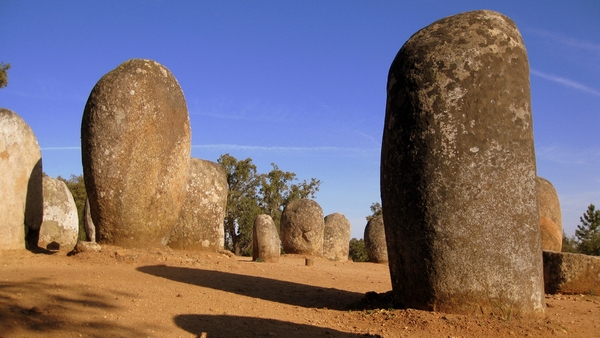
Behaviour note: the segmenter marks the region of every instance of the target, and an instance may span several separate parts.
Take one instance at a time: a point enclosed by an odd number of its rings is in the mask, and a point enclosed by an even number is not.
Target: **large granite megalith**
[[[537,196],[539,212],[539,220],[542,244],[542,249],[561,252],[562,248],[562,239],[563,235],[561,210],[558,195],[553,185],[547,180],[538,176],[536,180]]]
[[[349,253],[349,244],[351,232],[351,225],[347,218],[342,213],[334,213],[324,217],[323,257],[324,257],[330,260],[341,261],[347,261]]]
[[[228,187],[226,174],[220,165],[213,162],[191,157],[188,177],[187,190],[187,197],[184,203],[178,220],[169,239],[169,246],[175,249],[194,250],[217,251],[224,250],[224,220],[227,203]]]
[[[63,181],[47,176],[43,176],[43,221],[40,227],[39,232],[38,246],[42,248],[56,250],[65,250],[69,251],[73,249],[77,243],[79,231],[79,220],[77,208],[73,197],[67,186]]]
[[[191,135],[189,119],[184,95],[177,81],[168,69],[153,60],[133,59],[123,63],[102,77],[94,87],[85,106],[81,129],[83,170],[93,221],[96,227],[98,242],[128,247],[142,247],[166,245],[186,196],[186,187],[191,146]]]
[[[280,224],[280,229],[282,245],[284,252],[288,254],[302,254],[316,256],[322,256],[323,252],[324,224],[323,211],[320,205],[315,201],[308,199],[297,199],[290,202],[285,208],[282,214]]]
[[[384,221],[382,215],[378,215],[369,220],[364,231],[364,239],[366,252],[370,262],[377,263],[388,263],[388,255],[385,232]]]
[[[395,301],[407,307],[454,313],[492,313],[533,315],[543,313],[545,305],[543,283],[542,256],[536,194],[536,170],[532,126],[528,60],[523,41],[515,25],[509,18],[493,11],[475,11],[444,18],[415,33],[399,51],[389,70],[381,165],[381,194],[390,270]]]
[[[252,257],[254,261],[263,260],[261,261],[275,263],[279,261],[280,254],[281,250],[280,241],[275,224],[270,215],[262,214],[255,219],[253,227],[253,252]]]
[[[20,116],[8,109],[0,108],[0,250],[24,249],[26,232],[35,237],[31,244],[37,243],[37,233],[41,224],[43,212],[42,191],[42,162],[39,144],[31,128]]]

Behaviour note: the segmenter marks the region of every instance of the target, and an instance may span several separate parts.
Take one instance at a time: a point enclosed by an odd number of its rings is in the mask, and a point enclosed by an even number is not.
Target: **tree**
[[[85,231],[84,222],[84,208],[87,197],[83,175],[76,176],[72,174],[70,178],[66,179],[60,176],[57,177],[57,179],[64,182],[69,190],[73,196],[77,208],[79,223],[79,232],[78,239],[83,241],[87,240]]]
[[[578,253],[577,242],[575,236],[567,236],[565,232],[563,230],[562,243],[562,252],[574,253]]]
[[[588,255],[600,256],[600,210],[595,210],[595,205],[590,204],[587,210],[580,219],[581,225],[578,225],[574,235],[577,237],[578,243],[577,247],[579,252]]]
[[[290,184],[295,180],[296,174],[292,172],[283,172],[276,164],[271,163],[273,169],[268,173],[261,176],[261,180],[259,202],[260,207],[264,214],[270,215],[279,231],[279,227],[282,213],[284,208],[293,200],[303,198],[314,198],[315,193],[319,190],[320,181],[312,177],[310,183],[305,180],[299,184]]]
[[[237,255],[242,255],[242,250],[252,245],[252,230],[254,220],[260,211],[257,192],[261,179],[260,175],[258,175],[256,166],[252,163],[252,159],[238,160],[229,154],[225,154],[220,156],[217,162],[222,166],[226,173],[229,192],[228,191],[226,214],[224,222],[225,238],[225,247],[231,250]]]
[[[6,87],[8,83],[8,71],[11,67],[10,63],[5,64],[1,62],[0,63],[0,88]]]
[[[372,214],[366,217],[366,219],[368,222],[372,220],[375,217],[382,214],[382,208],[380,203],[378,202],[374,202],[376,203],[372,203],[372,204],[370,207]]]
[[[273,170],[266,174],[258,174],[256,166],[252,163],[252,159],[239,160],[228,154],[220,155],[217,161],[227,173],[227,180],[229,189],[226,214],[224,225],[226,237],[225,247],[231,250],[237,255],[250,255],[252,250],[252,234],[254,221],[259,214],[269,214],[278,228],[283,210],[288,203],[295,199],[313,197],[318,190],[321,182],[313,178],[309,183],[305,180],[297,184],[291,183],[296,180],[296,173],[282,171],[276,164],[272,163]]]
[[[349,243],[349,259],[353,260],[355,262],[366,262],[369,260],[365,246],[364,239],[357,240],[356,238],[352,238]]]

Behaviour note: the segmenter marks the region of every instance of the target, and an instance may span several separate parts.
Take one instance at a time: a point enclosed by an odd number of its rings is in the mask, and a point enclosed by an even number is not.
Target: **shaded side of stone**
[[[195,158],[191,158],[187,186],[187,198],[181,210],[179,218],[170,238],[168,245],[175,249],[193,250],[220,251],[224,249],[224,220],[227,203],[228,186],[226,174],[220,165],[216,163]]]
[[[322,209],[318,203],[309,199],[298,199],[290,202],[283,211],[280,223],[281,239],[284,252],[288,254],[302,254],[318,256],[322,256],[323,252],[324,221]]]
[[[388,263],[388,255],[383,215],[378,215],[370,220],[365,227],[364,235],[365,247],[370,262],[379,263]]]
[[[253,252],[252,257],[254,261],[261,260],[265,262],[272,262],[274,263],[279,261],[281,250],[280,241],[278,233],[274,222],[269,215],[262,214],[258,215],[254,223],[253,232]]]
[[[489,11],[476,11],[457,15],[440,20],[414,34],[399,51],[389,70],[381,165],[381,195],[391,278],[396,301],[409,307],[455,313],[499,313],[509,311],[513,314],[540,314],[544,312],[544,301],[540,234],[535,185],[536,170],[534,154],[527,54],[521,37],[514,23],[503,15]]]
[[[554,294],[560,293],[565,294],[592,294],[596,295],[600,294],[600,257],[569,253],[548,251],[543,251],[545,293]]]
[[[84,206],[84,228],[86,233],[86,237],[87,241],[96,243],[96,231],[95,226],[91,217],[91,213],[89,204],[89,200],[87,197]]]
[[[92,218],[95,225],[99,242],[126,247],[145,247],[166,245],[177,219],[186,196],[186,187],[191,146],[191,134],[188,114],[184,95],[176,79],[167,68],[152,60],[133,59],[123,63],[100,79],[91,92],[85,107],[81,126],[83,168],[86,188],[89,199]]]
[[[562,251],[562,239],[563,235],[561,210],[557,192],[551,182],[541,177],[536,177],[537,198],[538,202],[542,248],[543,250]]]
[[[12,111],[4,108],[0,108],[0,250],[24,249],[26,232],[29,237],[35,237],[34,244],[37,240],[37,233],[41,225],[43,212],[42,179],[42,164],[40,147],[36,138],[30,127],[22,118]]]
[[[349,244],[351,232],[351,225],[347,218],[342,213],[334,213],[325,217],[324,222],[323,256],[324,257],[330,260],[341,261],[347,261],[349,253]]]
[[[68,188],[64,182],[45,175],[43,181],[44,208],[43,221],[39,231],[38,247],[54,250],[71,250],[76,246],[79,230],[79,222],[77,208],[72,195]]]

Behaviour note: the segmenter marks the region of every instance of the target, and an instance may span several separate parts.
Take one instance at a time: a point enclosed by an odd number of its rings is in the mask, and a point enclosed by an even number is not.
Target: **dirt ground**
[[[546,295],[547,311],[545,318],[529,319],[466,316],[420,311],[411,309],[371,308],[365,302],[367,292],[385,293],[391,289],[388,266],[372,263],[334,262],[316,258],[313,266],[305,266],[305,257],[290,255],[282,257],[279,263],[252,262],[248,257],[231,257],[223,254],[174,251],[167,249],[129,250],[105,246],[99,253],[81,253],[69,256],[64,252],[49,254],[22,251],[0,252],[0,337],[315,337],[550,337],[600,337],[600,297],[588,295]]]

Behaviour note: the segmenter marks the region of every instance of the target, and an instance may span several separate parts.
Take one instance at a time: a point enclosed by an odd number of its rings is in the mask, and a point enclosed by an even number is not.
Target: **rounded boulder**
[[[364,231],[365,248],[370,262],[379,263],[388,263],[388,256],[383,216],[379,215],[372,218],[367,224]]]
[[[317,202],[309,199],[297,199],[290,202],[285,208],[281,216],[280,227],[282,245],[285,253],[290,254],[302,254],[316,256],[322,256],[323,252],[324,221],[322,208]]]
[[[26,230],[28,237],[35,237],[34,242],[37,242],[37,236],[42,220],[43,213],[42,190],[42,162],[39,144],[31,128],[19,115],[8,109],[0,108],[0,250],[25,249]]]
[[[254,223],[253,232],[253,252],[252,257],[254,261],[261,260],[265,262],[278,262],[280,255],[281,249],[280,241],[275,224],[270,215],[262,214],[258,215]]]
[[[562,248],[562,241],[563,235],[561,210],[557,192],[551,182],[541,177],[536,177],[536,181],[537,195],[540,224],[540,228],[542,243],[542,249],[561,252]]]
[[[351,232],[351,225],[347,218],[342,213],[334,213],[324,217],[323,257],[324,257],[330,260],[341,261],[347,261],[349,253],[349,244]]]
[[[39,232],[38,247],[54,250],[71,250],[76,246],[79,232],[79,221],[77,209],[74,199],[66,184],[62,181],[45,175],[43,178],[43,220]]]
[[[98,242],[127,247],[149,247],[166,245],[179,216],[185,197],[191,146],[191,133],[188,113],[183,93],[177,81],[168,69],[155,61],[140,59],[133,59],[123,63],[102,77],[92,90],[85,107],[81,126],[82,156],[85,182],[90,204],[91,215],[97,231]]]

